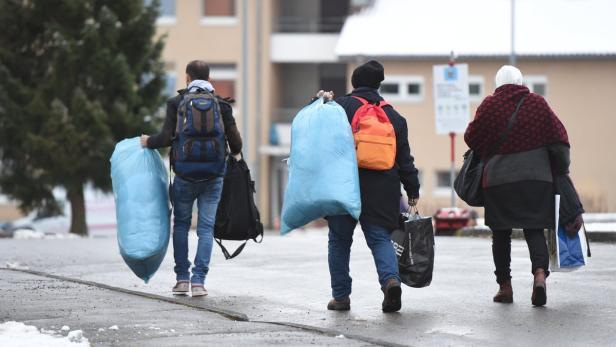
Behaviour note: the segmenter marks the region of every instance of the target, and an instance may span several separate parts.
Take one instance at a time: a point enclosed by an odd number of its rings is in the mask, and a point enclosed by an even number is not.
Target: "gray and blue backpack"
[[[224,124],[218,99],[214,94],[206,90],[199,89],[196,91],[183,94],[178,108],[176,134],[173,144],[174,170],[177,175],[183,178],[194,181],[205,180],[209,178],[224,176],[226,165],[226,141]]]

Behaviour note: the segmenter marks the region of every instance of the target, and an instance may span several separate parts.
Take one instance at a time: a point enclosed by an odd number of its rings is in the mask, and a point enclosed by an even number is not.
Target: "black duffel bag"
[[[474,150],[470,149],[464,155],[464,161],[460,171],[454,182],[454,189],[458,196],[470,206],[479,207],[484,207],[484,201],[482,183],[482,179],[484,167],[484,162]],[[496,153],[501,146],[505,141],[514,123],[520,108],[526,96],[523,96],[517,104],[514,112],[508,121],[507,127],[500,136],[489,152],[488,159],[492,153]]]
[[[422,288],[430,285],[432,279],[434,263],[434,233],[432,221],[430,217],[422,218],[416,210],[414,214],[406,214],[400,216],[400,224],[399,229],[395,230],[391,235],[391,240],[397,256],[399,272],[402,283],[415,288]]]
[[[240,254],[249,240],[259,243],[263,240],[263,226],[260,220],[260,214],[254,201],[255,187],[255,183],[251,178],[250,171],[246,163],[243,159],[238,160],[230,155],[227,162],[227,170],[224,179],[224,183],[220,201],[218,207],[214,229],[214,237],[221,249],[226,259],[231,259]],[[231,255],[223,245],[221,240],[226,240],[245,241]]]
[[[484,163],[476,152],[470,149],[464,154],[464,161],[460,171],[454,181],[454,189],[459,197],[469,205],[476,207],[480,207],[484,206],[483,190],[482,185],[482,178]]]

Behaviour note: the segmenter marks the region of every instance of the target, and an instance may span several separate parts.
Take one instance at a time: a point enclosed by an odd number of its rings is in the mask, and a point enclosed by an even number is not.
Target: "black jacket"
[[[147,142],[147,147],[153,149],[171,146],[172,142],[175,137],[175,133],[177,120],[177,112],[182,96],[187,90],[186,89],[178,91],[178,95],[167,99],[166,116],[162,130],[159,134],[150,136]],[[223,119],[225,129],[225,133],[231,154],[235,155],[240,153],[242,149],[242,141],[234,118],[232,112],[232,108],[230,104],[231,99],[224,99],[217,96],[219,103]]]
[[[570,147],[565,144],[559,143],[523,152],[492,156],[485,164],[484,173],[485,224],[494,230],[506,230],[514,228],[529,229],[545,229],[554,227],[554,196],[557,177],[568,174],[570,162]],[[571,185],[572,192],[568,190],[562,194],[567,195],[567,202],[571,201],[575,204],[569,197],[577,197],[575,191]]]
[[[409,144],[407,122],[392,106],[386,106],[384,109],[395,130],[397,146],[396,153],[396,163],[393,169],[383,171],[379,171],[363,169],[359,169],[360,186],[362,203],[362,212],[360,219],[392,230],[398,228],[399,213],[401,192],[400,183],[403,185],[408,197],[419,197],[419,188],[418,171],[415,167]],[[350,123],[357,109],[362,105],[360,101],[351,96],[360,96],[372,104],[383,100],[376,89],[361,87],[354,90],[349,94],[334,100],[345,109]]]

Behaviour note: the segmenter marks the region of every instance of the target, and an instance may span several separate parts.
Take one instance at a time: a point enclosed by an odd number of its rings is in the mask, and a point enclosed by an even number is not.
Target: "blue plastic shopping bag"
[[[168,245],[170,232],[170,224],[168,190],[168,175],[161,157],[157,150],[145,149],[141,147],[139,137],[123,140],[117,144],[111,158],[111,173],[116,209],[118,231],[117,236],[120,253],[126,263],[135,274],[147,283],[159,267],[166,253]]]
[[[548,246],[550,257],[550,265],[551,271],[573,271],[587,264],[587,245],[585,237],[585,233],[581,231],[574,235],[569,235],[561,224],[559,217],[560,195],[556,195],[555,200],[555,225],[559,227],[555,230],[553,229],[548,231]]]
[[[559,226],[558,232],[559,248],[559,266],[562,268],[570,268],[579,267],[585,265],[584,252],[582,247],[582,243],[580,239],[580,233],[573,236],[568,235],[563,227]]]
[[[323,103],[323,99],[318,99],[298,112],[292,124],[291,137],[291,153],[288,161],[289,169],[289,178],[284,197],[282,214],[281,233],[285,234],[314,220],[327,216],[348,214],[358,220],[361,210],[361,203],[357,162],[353,134],[346,114],[343,108],[333,101]]]

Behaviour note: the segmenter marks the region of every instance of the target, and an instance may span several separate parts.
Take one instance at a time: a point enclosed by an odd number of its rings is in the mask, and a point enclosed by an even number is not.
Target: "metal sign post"
[[[468,64],[456,64],[453,51],[448,65],[437,65],[433,66],[434,89],[435,123],[437,134],[449,134],[451,143],[451,154],[450,158],[451,162],[450,175],[451,199],[451,207],[455,207],[455,192],[453,188],[453,184],[455,177],[455,140],[456,134],[464,133],[470,118],[470,113],[468,81]]]

